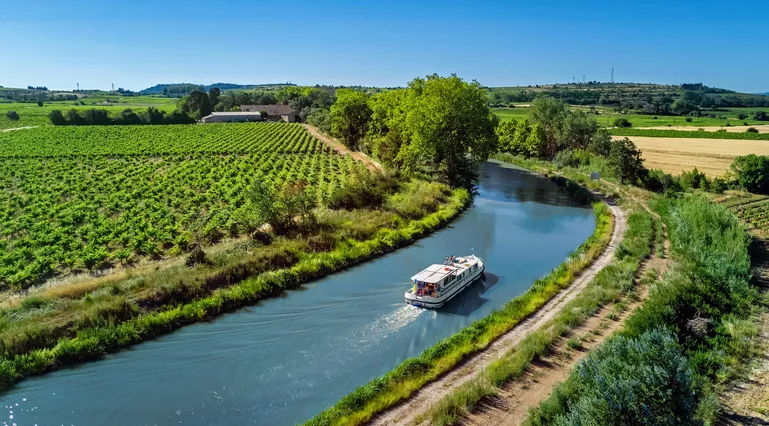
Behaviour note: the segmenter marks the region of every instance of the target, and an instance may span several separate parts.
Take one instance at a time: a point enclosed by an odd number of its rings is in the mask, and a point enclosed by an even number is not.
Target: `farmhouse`
[[[265,119],[280,119],[286,122],[296,122],[296,112],[291,106],[287,105],[240,105],[241,111],[266,112],[267,117],[262,117]]]
[[[263,118],[259,112],[251,111],[241,111],[237,112],[214,112],[211,114],[202,118],[201,122],[205,123],[226,122],[245,122],[262,121]]]

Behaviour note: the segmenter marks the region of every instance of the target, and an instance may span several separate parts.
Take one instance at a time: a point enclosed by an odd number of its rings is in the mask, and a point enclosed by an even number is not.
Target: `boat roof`
[[[457,269],[457,268],[452,266],[439,264],[433,264],[428,267],[411,278],[412,281],[419,281],[427,283],[436,283],[440,281]]]
[[[412,282],[417,281],[428,283],[437,283],[447,276],[460,269],[464,269],[478,263],[479,259],[472,255],[471,256],[461,257],[454,257],[454,264],[435,264],[431,265],[411,278]]]

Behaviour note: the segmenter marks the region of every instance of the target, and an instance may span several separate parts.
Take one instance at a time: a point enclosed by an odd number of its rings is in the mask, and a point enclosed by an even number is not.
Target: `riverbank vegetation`
[[[744,365],[744,360],[753,354],[756,329],[750,318],[759,301],[757,288],[750,284],[749,240],[738,220],[723,207],[715,205],[700,197],[688,197],[680,199],[661,198],[653,205],[668,225],[676,265],[653,287],[649,298],[628,320],[621,334],[590,355],[552,395],[530,415],[529,424],[582,424],[661,423],[696,424],[700,422],[712,423],[718,411],[717,387],[733,377]],[[637,375],[643,367],[649,374]]]
[[[508,302],[500,309],[426,350],[418,357],[407,360],[384,376],[375,379],[344,397],[337,403],[307,422],[308,425],[359,424],[367,422],[376,414],[407,398],[424,385],[450,369],[471,355],[485,348],[499,336],[513,327],[542,306],[565,287],[604,250],[610,238],[613,226],[613,219],[609,210],[601,201],[593,204],[596,220],[595,232],[560,265],[546,276],[535,281],[524,294]],[[593,199],[592,193],[577,185],[568,185],[569,191],[577,191],[587,199]],[[557,183],[567,184],[571,181],[555,178]]]
[[[497,395],[509,381],[522,375],[533,361],[541,357],[550,350],[559,339],[578,327],[605,305],[619,303],[630,293],[637,294],[638,290],[635,286],[635,278],[641,262],[648,257],[656,240],[663,238],[658,233],[654,218],[639,206],[629,201],[622,204],[624,208],[631,210],[628,219],[628,227],[621,245],[616,252],[614,261],[599,272],[576,298],[567,304],[555,318],[524,338],[521,342],[487,367],[475,377],[457,388],[423,413],[419,420],[426,420],[432,425],[447,425],[454,424],[474,409],[483,400]],[[570,340],[571,345],[576,346],[580,342]]]

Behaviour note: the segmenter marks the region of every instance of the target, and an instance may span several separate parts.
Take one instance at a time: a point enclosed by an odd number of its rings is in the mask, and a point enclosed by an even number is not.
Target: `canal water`
[[[219,317],[215,321],[188,326],[173,333],[110,355],[102,360],[23,381],[0,397],[0,418],[7,425],[222,425],[245,424],[287,425],[305,421],[351,391],[489,313],[525,291],[535,279],[551,271],[594,231],[594,217],[590,207],[578,204],[546,178],[502,163],[487,162],[482,167],[479,191],[473,206],[450,226],[413,245],[290,292],[283,296]],[[403,296],[409,277],[431,263],[439,263],[448,255],[465,255],[473,252],[485,260],[487,271],[485,282],[479,281],[438,311],[423,310],[404,305]]]

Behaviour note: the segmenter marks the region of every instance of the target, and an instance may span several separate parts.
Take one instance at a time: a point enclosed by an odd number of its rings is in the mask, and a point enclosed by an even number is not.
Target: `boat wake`
[[[362,346],[368,346],[372,344],[378,343],[383,339],[396,333],[414,321],[421,315],[429,311],[405,304],[393,311],[377,318],[372,322],[367,324],[355,332],[357,338]]]

